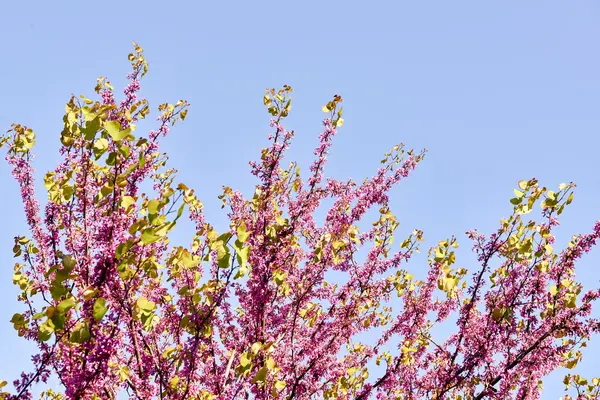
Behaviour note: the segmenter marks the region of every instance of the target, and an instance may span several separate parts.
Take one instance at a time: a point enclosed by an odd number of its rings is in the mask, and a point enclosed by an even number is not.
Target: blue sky
[[[474,227],[489,233],[512,208],[508,202],[516,181],[536,176],[547,187],[574,180],[578,185],[575,202],[564,216],[559,237],[563,244],[572,233],[588,231],[600,215],[600,178],[598,174],[600,71],[600,3],[583,1],[429,2],[287,2],[146,2],[142,4],[122,2],[14,2],[3,4],[3,23],[0,27],[0,89],[0,127],[7,130],[13,121],[31,126],[38,134],[36,166],[39,178],[55,165],[64,105],[71,93],[92,95],[96,77],[103,75],[120,88],[129,67],[126,58],[134,39],[144,47],[151,69],[142,92],[153,104],[185,98],[192,104],[188,120],[174,131],[163,147],[171,155],[171,165],[180,170],[180,178],[198,191],[211,219],[224,223],[217,197],[223,184],[246,190],[253,185],[247,162],[258,157],[268,132],[268,116],[260,102],[265,88],[290,84],[294,89],[294,107],[287,124],[297,132],[291,156],[307,168],[323,115],[319,108],[337,92],[344,97],[345,124],[330,156],[329,174],[337,178],[352,177],[359,180],[374,172],[383,153],[396,142],[430,151],[414,175],[392,192],[394,209],[406,233],[417,227],[425,231],[428,246],[455,233],[468,248],[463,232]],[[12,282],[12,236],[26,233],[18,191],[5,164],[0,164],[4,234],[0,236],[0,339],[0,379],[13,379],[28,363],[29,345],[18,339],[7,320],[17,310]],[[580,263],[579,277],[591,286],[598,284],[599,249]],[[600,370],[600,342],[590,347],[581,372],[590,375]],[[548,378],[544,399],[556,399],[562,394],[562,372]],[[473,260],[466,253],[461,266],[474,268]],[[423,256],[411,268],[424,269],[426,262]]]

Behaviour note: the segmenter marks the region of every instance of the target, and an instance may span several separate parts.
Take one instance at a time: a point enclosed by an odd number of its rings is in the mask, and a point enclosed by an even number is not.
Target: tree
[[[271,116],[270,144],[250,167],[258,181],[251,199],[226,186],[221,197],[231,224],[228,230],[219,233],[208,222],[194,191],[176,180],[176,171],[168,168],[158,143],[174,124],[187,118],[188,102],[159,105],[158,129],[137,137],[134,124],[151,113],[147,100],[137,98],[141,79],[149,68],[140,47],[135,44],[124,100],[117,104],[110,82],[101,77],[95,89],[100,100],[72,97],[66,105],[58,168],[43,177],[49,200],[42,215],[36,198],[31,160],[35,136],[30,128],[16,123],[1,141],[21,192],[31,236],[15,237],[14,255],[23,260],[15,265],[13,278],[24,310],[10,319],[19,336],[38,344],[31,371],[22,374],[11,394],[0,394],[5,399],[31,399],[31,386],[55,374],[64,388],[64,394],[48,390],[42,397],[56,399],[114,399],[125,390],[132,399],[233,399],[237,398],[334,399],[476,399],[539,398],[542,377],[561,366],[574,367],[582,356],[581,349],[600,326],[590,313],[599,290],[584,291],[575,278],[575,262],[594,246],[600,234],[600,222],[596,222],[590,234],[574,236],[566,249],[557,252],[552,247],[557,218],[573,198],[574,184],[561,184],[556,192],[540,186],[536,180],[520,181],[511,200],[515,211],[490,235],[467,232],[480,265],[472,271],[455,267],[456,237],[443,240],[430,250],[428,275],[419,281],[404,267],[424,239],[419,229],[392,245],[398,222],[388,207],[388,192],[421,162],[425,154],[397,146],[386,154],[374,176],[359,183],[324,178],[324,169],[333,138],[342,124],[342,98],[337,95],[322,108],[326,115],[307,179],[294,162],[284,166],[284,156],[295,134],[282,125],[291,108],[291,87],[266,91],[263,102]],[[169,233],[184,214],[196,227],[188,247],[169,244]],[[598,381],[569,375],[564,381],[583,395],[598,396]],[[444,322],[455,325],[454,334],[439,342],[430,329]],[[323,224],[316,223],[315,211],[326,198],[332,203]],[[379,210],[371,226],[364,224],[369,209]],[[526,218],[541,203],[539,221]],[[151,193],[140,192],[149,182],[153,186]],[[329,280],[331,270],[344,278]]]

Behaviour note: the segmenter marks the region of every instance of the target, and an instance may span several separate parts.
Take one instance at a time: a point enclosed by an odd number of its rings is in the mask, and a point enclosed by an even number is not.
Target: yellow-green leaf
[[[518,185],[522,190],[526,190],[528,185],[528,182],[524,180],[520,180],[518,183]]]
[[[105,128],[114,141],[118,142],[120,141],[129,135],[131,131],[131,129],[121,130],[121,124],[117,121],[110,121],[105,124]]]
[[[75,303],[73,299],[65,299],[58,304],[57,309],[60,314],[64,314],[74,307]]]
[[[153,230],[154,229],[148,228],[142,232],[142,235],[141,240],[143,244],[151,244],[156,242],[160,240],[161,236],[155,234]]]
[[[263,382],[265,381],[267,373],[267,369],[266,366],[263,366],[252,379],[252,383]]]
[[[106,300],[102,298],[98,298],[94,303],[93,308],[93,316],[96,321],[100,321],[106,313],[107,312],[106,301]]]

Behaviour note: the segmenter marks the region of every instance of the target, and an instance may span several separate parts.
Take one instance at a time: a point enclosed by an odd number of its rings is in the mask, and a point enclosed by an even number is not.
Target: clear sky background
[[[39,183],[45,171],[55,166],[64,105],[71,93],[92,95],[97,76],[106,76],[120,89],[129,66],[126,57],[134,40],[143,45],[151,69],[143,84],[143,93],[153,105],[184,98],[192,104],[188,118],[164,143],[182,180],[198,191],[210,219],[225,223],[217,197],[223,184],[248,191],[254,183],[247,164],[266,144],[269,117],[262,106],[263,89],[288,84],[294,88],[294,107],[287,124],[298,135],[290,155],[308,168],[323,116],[320,108],[336,93],[343,95],[346,124],[336,138],[328,170],[333,177],[361,179],[375,171],[382,154],[398,141],[430,152],[412,177],[393,191],[392,207],[407,234],[414,228],[424,229],[427,247],[452,234],[458,235],[465,251],[469,246],[463,232],[474,227],[489,234],[511,210],[509,199],[518,180],[536,177],[548,187],[571,181],[577,182],[576,200],[563,216],[559,239],[564,245],[572,233],[587,232],[600,216],[600,178],[598,174],[600,70],[600,3],[593,1],[517,1],[489,2],[457,1],[288,2],[234,1],[125,2],[59,2],[37,1],[3,3],[0,30],[0,129],[8,129],[12,121],[28,125],[38,133],[36,165]],[[28,369],[31,346],[18,338],[8,319],[19,309],[12,283],[12,237],[27,233],[17,187],[5,162],[0,165],[0,206],[3,211],[0,250],[0,379],[13,380],[22,369]],[[591,287],[599,285],[600,248],[581,262],[578,275]],[[580,371],[589,377],[600,375],[600,337],[595,338]],[[547,378],[544,399],[556,399],[562,395],[562,371]],[[421,271],[427,266],[424,253],[411,267]],[[474,268],[473,258],[465,254],[458,265]]]

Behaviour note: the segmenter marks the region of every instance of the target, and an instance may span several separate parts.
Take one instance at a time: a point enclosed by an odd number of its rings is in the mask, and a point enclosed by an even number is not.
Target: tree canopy
[[[510,200],[514,209],[490,235],[471,230],[466,235],[479,264],[470,269],[456,267],[457,236],[441,240],[429,250],[429,268],[424,279],[416,279],[407,266],[424,241],[421,230],[399,234],[399,223],[389,206],[389,192],[416,168],[426,153],[394,145],[371,177],[360,182],[327,178],[324,171],[333,140],[343,124],[341,96],[336,95],[322,107],[325,116],[314,160],[306,172],[284,157],[295,135],[283,125],[291,109],[292,87],[267,90],[262,101],[271,117],[269,144],[250,168],[257,182],[250,196],[226,186],[220,198],[231,225],[218,233],[194,190],[179,181],[158,144],[174,125],[186,120],[189,104],[184,100],[158,105],[158,127],[145,135],[137,133],[135,124],[152,114],[148,100],[139,97],[140,82],[149,69],[142,49],[136,45],[129,57],[132,66],[121,102],[107,78],[98,79],[95,99],[73,96],[66,105],[58,166],[43,176],[48,201],[42,212],[37,199],[32,162],[35,134],[29,127],[15,123],[1,141],[21,192],[29,235],[15,237],[13,278],[23,310],[10,319],[18,335],[38,345],[30,367],[0,399],[29,399],[33,386],[55,375],[63,388],[42,393],[45,399],[118,399],[125,393],[131,399],[455,399],[538,399],[543,389],[541,379],[560,367],[574,368],[582,357],[582,349],[600,327],[591,312],[600,290],[585,290],[575,277],[576,262],[594,247],[600,235],[600,221],[592,225],[589,233],[573,236],[566,249],[554,249],[554,233],[560,215],[573,199],[573,182],[549,191],[534,179],[519,181]],[[600,396],[600,380],[568,374],[564,382],[581,400]],[[196,229],[187,246],[173,245],[168,239],[180,218],[188,218]],[[453,333],[440,341],[431,330],[444,323],[453,327]],[[322,204],[330,205],[321,224],[314,215]]]

